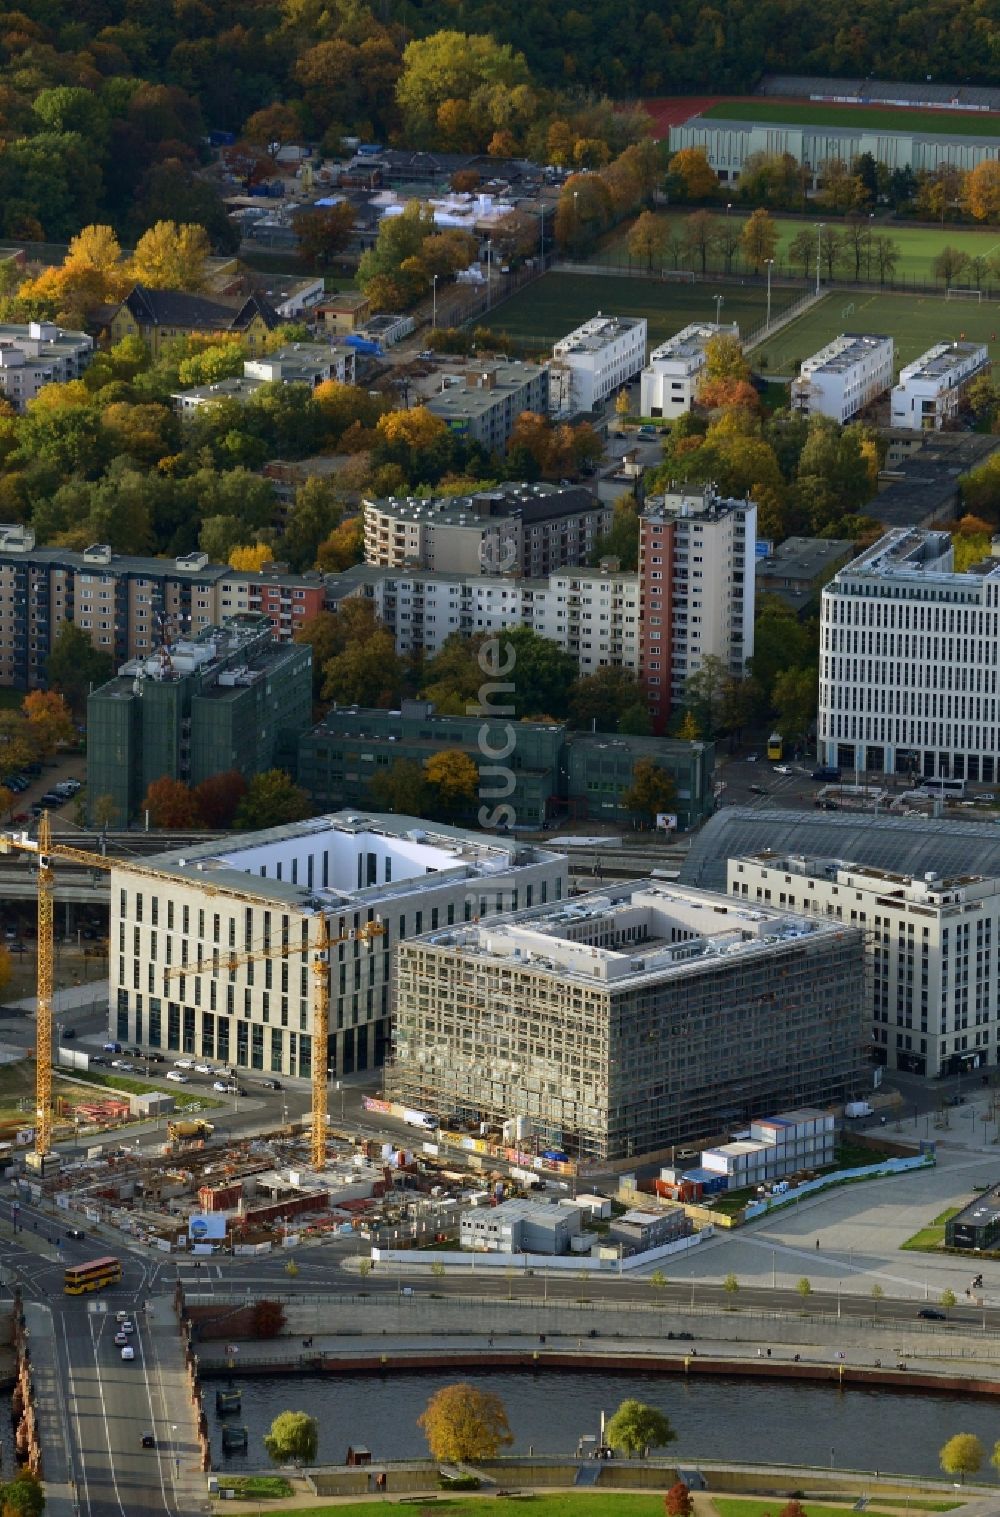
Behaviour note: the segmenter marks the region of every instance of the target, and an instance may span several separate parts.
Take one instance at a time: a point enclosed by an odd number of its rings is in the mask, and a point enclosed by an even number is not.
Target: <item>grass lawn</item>
[[[945,301],[942,297],[859,293],[855,298],[849,289],[837,289],[753,352],[754,368],[763,365],[765,374],[787,376],[793,374],[796,360],[801,362],[843,331],[891,335],[895,340],[896,368],[911,361],[935,343],[963,338],[988,342],[994,363],[1000,359],[1000,307],[994,302]]]
[[[877,220],[874,224],[876,234],[889,236],[898,246],[900,254],[895,273],[896,281],[907,279],[930,283],[933,279],[932,262],[946,244],[956,248],[973,258],[1000,252],[1000,235],[996,227],[983,229],[948,226],[933,228]],[[815,237],[820,218],[799,218],[776,216],[774,220],[779,234],[776,274],[781,269],[801,277],[803,272],[801,262],[789,269],[788,245],[804,229]],[[617,228],[603,241],[594,261],[623,262],[627,260],[628,223]],[[692,211],[679,209],[660,213],[658,219],[671,226],[682,223]],[[735,207],[727,214],[724,202],[714,213],[741,224],[749,213]],[[854,270],[853,257],[848,255],[838,273],[839,278],[852,281]],[[708,259],[709,270],[722,271],[724,260],[716,253]],[[685,260],[680,267],[700,267],[700,261]],[[861,270],[862,279],[868,281],[869,269],[864,263]],[[973,275],[961,276],[960,283],[974,283]],[[827,224],[841,228],[838,219],[830,217]],[[737,273],[743,270],[742,262],[737,260],[734,266]],[[873,263],[871,271],[877,279],[877,264]]]
[[[163,1091],[163,1087],[129,1077],[81,1070],[74,1070],[73,1079],[114,1091],[132,1094],[137,1094]],[[216,1107],[222,1104],[200,1092],[190,1092],[171,1088],[166,1092],[174,1097],[176,1107],[180,1109],[196,1105],[204,1110]],[[71,1085],[65,1093],[74,1092]],[[75,1093],[77,1101],[80,1097],[78,1089]]]
[[[664,1517],[663,1494],[635,1495],[612,1491],[592,1491],[537,1494],[524,1500],[490,1496],[488,1490],[483,1495],[441,1498],[427,1492],[427,1504],[436,1511],[444,1510],[452,1517],[480,1517],[485,1510],[499,1517],[513,1517],[527,1509],[537,1517]],[[312,1507],[296,1510],[296,1517],[369,1517],[373,1509],[371,1503],[350,1503]],[[420,1511],[420,1501],[413,1499],[411,1510]],[[512,1472],[511,1486],[517,1488],[516,1472]]]
[[[547,274],[492,310],[490,328],[505,332],[524,344],[545,348],[599,311],[628,316],[646,316],[650,349],[693,321],[716,320],[715,294],[723,294],[722,319],[738,322],[742,332],[749,332],[761,324],[767,311],[765,290],[728,285],[717,287],[712,281],[696,284],[676,284],[611,275]],[[775,291],[772,308],[774,316],[800,295],[797,291]]]
[[[721,1497],[716,1496],[711,1499],[719,1517],[777,1517],[785,1503],[785,1499],[779,1496],[769,1500]],[[937,1501],[926,1499],[901,1497],[897,1498],[885,1497],[884,1502],[890,1507],[907,1505],[911,1509],[934,1512],[946,1512],[956,1508],[962,1503],[955,1501]],[[834,1510],[846,1510],[846,1506],[834,1507],[828,1504],[818,1505],[807,1501],[803,1506],[807,1517],[826,1517]],[[873,1506],[864,1508],[873,1517],[884,1517],[879,1508]]]
[[[36,1067],[33,1059],[25,1059],[14,1063],[0,1066],[0,1124],[32,1125],[34,1120],[36,1085]],[[71,1085],[62,1082],[55,1076],[53,1095],[79,1100],[79,1091]]]
[[[934,1252],[945,1243],[945,1224],[960,1211],[961,1207],[953,1207],[945,1210],[932,1220],[931,1224],[921,1229],[900,1245],[902,1250]]]
[[[285,1477],[272,1475],[227,1477],[219,1475],[220,1490],[233,1490],[237,1499],[278,1499],[290,1497],[293,1493],[293,1487]]]
[[[988,139],[1000,136],[1000,115],[900,107],[873,107],[814,102],[797,103],[758,98],[720,102],[706,108],[702,113],[705,118],[868,129],[874,130],[957,135]]]

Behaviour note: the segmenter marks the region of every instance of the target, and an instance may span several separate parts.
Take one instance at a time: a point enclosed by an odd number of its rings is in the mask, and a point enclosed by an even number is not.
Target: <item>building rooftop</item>
[[[575,1203],[558,1200],[546,1201],[526,1198],[512,1197],[501,1202],[494,1207],[470,1207],[462,1217],[480,1217],[484,1223],[499,1220],[504,1223],[522,1221],[544,1226],[553,1226],[571,1219],[569,1215]]]
[[[736,509],[744,509],[751,503],[747,500],[739,500],[720,497],[712,484],[705,484],[697,494],[694,486],[690,491],[685,489],[646,498],[642,514],[643,519],[668,521],[680,517],[704,521],[719,521]]]
[[[974,895],[1000,893],[1000,880],[966,872],[945,876],[932,871],[917,875],[835,858],[820,858],[798,854],[778,854],[766,849],[757,854],[740,856],[735,862],[743,862],[806,879],[821,880],[849,888],[875,890],[889,903],[899,905],[914,903],[927,907],[961,906],[970,891]]]
[[[950,1219],[952,1225],[961,1224],[978,1228],[988,1228],[1000,1219],[1000,1186],[988,1193],[976,1196]]]
[[[471,370],[461,376],[458,383],[451,382],[426,401],[427,410],[446,419],[450,416],[484,415],[506,399],[511,393],[519,391],[536,380],[544,370],[544,366],[518,362],[486,366],[480,370]]]
[[[680,871],[680,881],[687,885],[719,890],[727,889],[727,862],[730,858],[753,857],[770,850],[775,857],[802,856],[855,861],[854,868],[865,866],[888,870],[905,877],[920,878],[933,871],[948,879],[966,875],[971,858],[981,878],[1000,877],[1000,824],[865,813],[828,813],[811,809],[802,811],[731,806],[718,810],[694,838]]]
[[[504,482],[493,488],[465,496],[436,498],[394,497],[363,501],[365,505],[400,520],[447,526],[473,526],[489,520],[521,517],[532,520],[589,510],[603,509],[590,492],[581,486],[560,487],[543,482]]]
[[[443,884],[487,880],[522,865],[559,862],[558,854],[513,840],[501,840],[411,817],[346,810],[255,833],[232,834],[222,849],[217,840],[160,854],[122,866],[141,871],[148,868],[200,886],[275,903],[281,909],[301,913],[377,911],[381,904],[400,901]]]
[[[886,343],[892,344],[892,338],[884,335],[845,333],[835,338],[823,348],[802,362],[800,376],[812,376],[823,373],[842,374],[880,347]]]
[[[844,926],[754,903],[750,905],[717,894],[652,881],[636,882],[563,902],[516,913],[490,924],[464,924],[426,935],[420,942],[452,951],[473,962],[485,961],[550,974],[563,983],[568,981],[598,989],[625,989],[720,965],[718,961],[767,955],[780,943],[843,932]]]
[[[590,319],[555,343],[553,349],[554,355],[564,357],[572,353],[597,352],[626,333],[645,323],[645,318],[616,316],[606,316],[599,312],[596,317]]]
[[[867,589],[874,579],[885,594],[897,583],[909,592],[918,585],[932,587],[937,591],[966,591],[968,599],[979,599],[984,578],[1000,574],[1000,557],[991,556],[961,572],[954,571],[951,535],[947,532],[910,527],[890,529],[876,542],[864,550],[838,572],[831,583],[841,590]],[[994,550],[1000,549],[1000,539],[994,538]]]
[[[893,118],[887,112],[885,128],[858,125],[841,127],[813,121],[793,122],[748,120],[735,114],[731,117],[694,117],[684,123],[685,127],[701,130],[782,133],[800,132],[804,137],[816,137],[841,140],[846,147],[864,136],[895,137],[919,142],[938,143],[966,149],[978,139],[965,134],[920,130],[892,130],[888,124]],[[983,140],[993,146],[996,139],[991,136]]]
[[[810,587],[820,575],[831,572],[853,553],[854,543],[850,540],[802,537],[792,537],[779,544],[768,558],[757,560],[756,572],[758,583],[773,579],[799,581]]]
[[[13,350],[42,360],[53,355],[68,355],[83,349],[90,350],[93,346],[93,338],[81,331],[64,329],[54,323],[45,321],[33,321],[25,324],[13,323],[0,323],[0,350]]]
[[[707,344],[715,336],[722,334],[739,337],[738,323],[720,324],[705,322],[690,324],[652,350],[649,356],[650,364],[658,360],[701,360]]]
[[[263,357],[245,360],[243,375],[230,377],[207,384],[173,392],[171,398],[187,405],[231,398],[247,399],[267,383],[306,384],[312,387],[327,377],[338,347],[327,343],[307,344],[302,343],[279,348]],[[344,346],[341,351],[353,357],[353,350]]]
[[[989,361],[989,344],[966,341],[940,342],[933,346],[917,359],[901,368],[898,383],[914,380],[925,380],[934,381],[944,378],[953,371],[961,367],[971,358],[981,354],[985,362]]]

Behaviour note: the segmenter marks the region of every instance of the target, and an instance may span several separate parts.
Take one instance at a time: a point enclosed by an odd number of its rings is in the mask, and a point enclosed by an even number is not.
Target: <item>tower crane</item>
[[[56,859],[110,871],[114,862],[104,856],[52,841],[48,812],[43,812],[39,818],[37,839],[24,834],[0,833],[0,855],[17,851],[36,855],[38,860],[37,891],[37,994],[36,1035],[36,1108],[34,1164],[41,1171],[51,1151],[52,1135],[52,1007],[53,979],[53,894],[54,880],[52,861]]]
[[[325,1167],[327,1131],[327,1051],[329,1028],[329,1017],[331,950],[345,942],[358,941],[367,943],[371,951],[374,939],[384,934],[386,929],[378,918],[338,937],[331,937],[326,916],[322,912],[304,917],[305,922],[316,922],[316,931],[311,943],[307,932],[300,947],[284,942],[242,952],[215,953],[210,957],[192,964],[173,965],[164,969],[164,981],[188,975],[223,971],[232,974],[238,966],[275,958],[286,958],[303,954],[309,954],[312,978],[313,1041],[311,1095],[311,1162],[313,1169],[320,1171]]]
[[[48,812],[43,812],[39,818],[36,839],[24,833],[0,832],[0,855],[21,852],[36,856],[38,861],[37,891],[36,1112],[34,1151],[29,1157],[34,1167],[42,1171],[51,1153],[52,1139],[52,1010],[54,949],[53,928],[54,860],[75,863],[90,869],[110,871],[124,862],[59,842],[53,843]],[[144,867],[143,874],[165,879],[174,887],[178,882],[176,876]]]

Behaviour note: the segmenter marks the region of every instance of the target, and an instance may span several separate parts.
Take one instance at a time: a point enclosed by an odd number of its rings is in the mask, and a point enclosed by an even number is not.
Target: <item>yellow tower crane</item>
[[[7,854],[17,851],[36,855],[38,860],[37,893],[37,1000],[36,1031],[36,1104],[34,1164],[43,1170],[52,1145],[52,1039],[53,949],[53,859],[77,863],[93,869],[111,870],[113,861],[101,855],[52,841],[48,813],[44,812],[39,819],[37,839],[33,839],[24,834],[0,833],[0,853]]]
[[[53,1116],[52,1109],[52,1007],[54,954],[53,925],[54,860],[79,864],[88,869],[110,871],[124,862],[59,842],[53,844],[48,813],[43,811],[38,822],[37,839],[22,833],[0,833],[0,855],[19,851],[38,858],[37,895],[36,1121],[34,1150],[28,1159],[41,1171],[51,1154]],[[177,876],[144,867],[143,873],[177,886]]]
[[[344,942],[357,941],[368,943],[370,950],[374,939],[385,934],[385,928],[378,919],[337,937],[331,937],[325,914],[305,916],[304,921],[316,923],[317,929],[312,941],[307,940],[299,947],[286,942],[238,953],[233,952],[217,953],[194,964],[175,965],[164,969],[164,982],[188,975],[223,971],[232,974],[238,966],[275,958],[286,958],[309,953],[313,985],[312,1003],[313,1017],[311,1130],[311,1163],[314,1170],[323,1170],[326,1161],[327,1119],[327,1052],[329,1025],[331,950]]]

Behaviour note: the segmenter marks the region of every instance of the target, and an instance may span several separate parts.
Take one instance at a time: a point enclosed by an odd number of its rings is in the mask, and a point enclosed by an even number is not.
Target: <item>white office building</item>
[[[934,1078],[998,1063],[1000,1054],[1000,880],[971,873],[947,878],[933,872],[918,876],[840,861],[765,853],[728,860],[727,892],[743,901],[774,905],[860,928],[865,934],[867,1015],[874,1059],[889,1068]]]
[[[820,762],[845,769],[993,783],[1000,778],[996,760],[1000,749],[1000,557],[994,556],[962,573],[954,572],[950,534],[904,527],[889,532],[840,570],[822,592],[817,754]],[[1000,553],[1000,542],[994,539],[994,555]]]
[[[80,378],[91,361],[94,347],[93,339],[84,332],[63,329],[48,321],[33,321],[25,325],[5,323],[0,325],[0,394],[20,413],[45,385],[55,383],[64,383]]]
[[[937,343],[912,363],[903,367],[891,397],[891,426],[918,430],[938,430],[956,414],[967,388],[976,377],[991,370],[991,362],[988,344],[963,341]]]
[[[739,337],[738,323],[720,325],[707,322],[691,324],[653,350],[640,377],[640,415],[648,417],[674,418],[689,412],[696,397],[698,381],[707,361],[706,350],[709,340],[721,334]]]
[[[109,969],[111,1009],[118,1040],[268,1074],[309,1077],[317,1054],[313,1047],[312,955],[324,916],[333,947],[330,955],[328,1068],[337,1076],[381,1065],[389,1040],[394,950],[408,937],[564,898],[568,884],[565,858],[552,852],[403,816],[343,812],[119,864],[112,870]],[[377,920],[383,931],[366,943],[357,937],[359,930]]]
[[[608,316],[599,313],[554,345],[550,384],[550,404],[554,414],[567,415],[595,409],[640,373],[646,360],[647,323],[645,318]]]
[[[861,334],[842,334],[805,361],[791,387],[792,408],[808,415],[823,415],[844,424],[891,388],[893,380],[894,343],[892,337]]]

